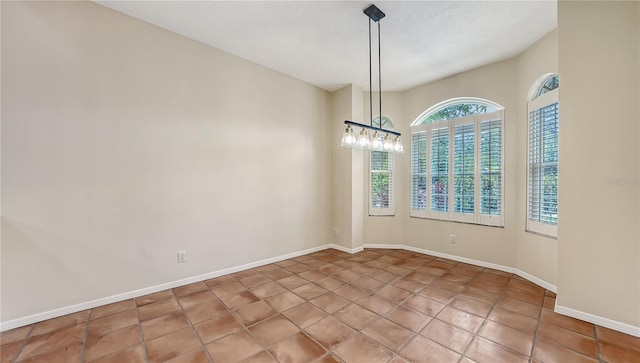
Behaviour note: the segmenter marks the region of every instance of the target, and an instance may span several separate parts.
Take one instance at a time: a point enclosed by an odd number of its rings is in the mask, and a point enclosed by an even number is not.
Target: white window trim
[[[501,109],[493,112],[468,116],[449,120],[411,126],[411,134],[418,132],[426,132],[427,148],[426,160],[430,166],[431,154],[431,141],[432,129],[449,128],[449,168],[448,187],[449,193],[448,212],[431,211],[431,189],[430,185],[431,175],[431,167],[426,168],[426,204],[425,209],[414,210],[411,202],[410,217],[453,221],[491,226],[504,226],[504,200],[505,196],[504,183],[504,140],[505,110]],[[501,184],[500,215],[487,215],[481,214],[480,196],[481,188],[480,154],[478,151],[480,147],[480,123],[486,121],[496,120],[501,119],[501,160]],[[474,196],[475,211],[474,215],[463,213],[455,213],[453,193],[454,189],[453,168],[453,138],[454,126],[466,124],[474,123],[474,133],[476,150],[475,154],[474,183],[475,181]],[[410,184],[410,190],[414,189]],[[413,168],[412,164],[411,173]]]
[[[531,112],[538,110],[559,101],[558,93],[559,93],[558,89],[553,90],[543,94],[528,102],[527,107],[527,151],[526,156],[527,160],[526,191],[526,197],[527,201],[526,206],[526,231],[557,239],[557,224],[555,225],[534,221],[529,219],[530,205],[530,185],[529,181],[530,175],[530,168],[529,151],[531,147],[530,142],[530,118]],[[549,77],[545,77],[543,81],[547,79]]]

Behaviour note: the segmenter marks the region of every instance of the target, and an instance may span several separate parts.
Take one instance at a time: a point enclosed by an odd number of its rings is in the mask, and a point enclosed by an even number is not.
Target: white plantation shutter
[[[412,197],[411,202],[411,215],[423,217],[426,216],[427,194],[427,132],[424,126],[415,127],[412,134],[411,163],[411,193]]]
[[[394,154],[386,151],[371,151],[371,160],[370,165],[371,169],[370,178],[370,215],[394,215],[393,186],[393,182]]]
[[[449,209],[449,127],[444,128],[435,128],[431,130],[430,144],[431,142],[430,157],[430,212],[436,212],[447,213]]]
[[[456,220],[473,222],[473,217],[475,213],[475,166],[476,162],[475,157],[475,125],[471,119],[469,124],[469,122],[454,126],[453,143],[453,153],[454,157],[453,164],[453,183],[454,187],[453,194],[453,210],[456,215],[454,216]]]
[[[529,103],[529,144],[528,167],[528,211],[527,230],[534,232],[552,236],[557,236],[558,200],[557,188],[558,184],[558,130],[559,108],[557,94],[558,90],[543,94]]]
[[[503,187],[503,141],[502,118],[492,114],[485,114],[480,122],[480,186],[479,190],[480,194],[480,218],[482,224],[493,225],[503,225],[502,215]]]
[[[504,139],[503,130],[504,110],[467,116],[445,121],[439,121],[412,127],[412,159],[411,168],[412,178],[411,216],[498,226],[503,226],[503,147]]]

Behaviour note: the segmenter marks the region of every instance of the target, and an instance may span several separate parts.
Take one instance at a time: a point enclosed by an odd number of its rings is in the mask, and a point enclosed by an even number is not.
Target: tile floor
[[[369,249],[353,255],[334,250],[327,250],[185,286],[64,316],[1,333],[1,362],[282,362],[300,363],[313,362],[509,362],[640,362],[640,339],[554,313],[555,294],[512,274],[425,255],[398,250]]]

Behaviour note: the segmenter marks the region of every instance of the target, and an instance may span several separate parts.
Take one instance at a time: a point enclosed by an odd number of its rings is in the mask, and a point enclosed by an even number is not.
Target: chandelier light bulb
[[[370,146],[370,140],[368,134],[368,132],[363,128],[359,134],[358,138],[356,142],[356,147],[360,149],[368,149]]]
[[[378,132],[379,131],[374,131],[371,141],[371,150],[377,151],[381,151],[383,150],[382,139]]]
[[[354,134],[353,128],[349,125],[348,125],[344,133],[342,138],[341,145],[343,147],[354,147],[356,143],[356,138]]]
[[[394,146],[389,135],[390,134],[386,134],[383,140],[383,147],[384,151],[392,151],[394,150]]]
[[[395,152],[399,153],[403,153],[403,148],[402,141],[400,136],[396,136],[393,146]]]

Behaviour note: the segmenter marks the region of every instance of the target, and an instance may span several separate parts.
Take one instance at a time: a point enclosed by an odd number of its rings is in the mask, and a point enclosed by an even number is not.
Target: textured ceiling
[[[372,2],[351,1],[94,1],[99,4],[278,71],[330,91],[351,83],[369,89],[368,57],[368,17],[361,12]],[[383,91],[400,91],[471,69],[515,56],[557,26],[556,1],[381,1],[375,3],[387,16],[381,20],[382,64]],[[374,62],[374,83],[377,83],[377,58]],[[375,30],[373,41],[378,42]]]

